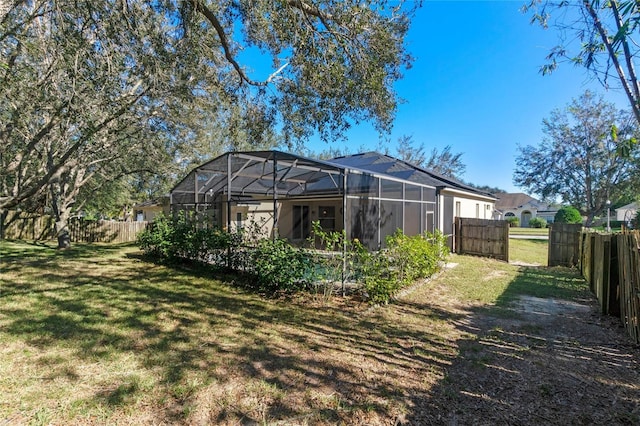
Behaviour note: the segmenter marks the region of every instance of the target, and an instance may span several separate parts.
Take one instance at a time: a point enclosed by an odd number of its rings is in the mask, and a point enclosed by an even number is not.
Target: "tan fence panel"
[[[22,214],[18,212],[9,212],[0,226],[2,227],[0,234],[1,238],[9,239],[32,240],[37,241],[50,239],[55,237],[55,230],[53,218],[46,216]]]
[[[582,226],[581,224],[573,224],[553,223],[550,228],[549,237],[548,262],[548,266],[565,266],[569,267],[576,266],[580,258],[580,245]]]
[[[592,234],[593,248],[591,259],[592,279],[590,283],[591,288],[598,300],[602,314],[616,316],[619,314],[619,306],[620,302],[618,292],[617,239],[612,234]]]
[[[146,228],[148,222],[89,221],[75,218],[68,221],[68,228],[72,242],[81,242],[92,243],[96,242],[111,243],[136,242],[137,234]],[[56,238],[55,221],[51,216],[20,215],[20,213],[10,212],[3,222],[0,236],[7,239],[42,241]]]
[[[461,254],[468,254],[494,258],[508,262],[509,256],[509,226],[508,222],[504,221],[484,219],[460,218],[456,218],[454,228],[454,252]]]
[[[586,281],[590,284],[590,290],[595,293],[595,290],[593,286],[593,264],[594,248],[595,234],[590,232],[583,232],[581,235],[581,255],[579,265],[582,275]]]
[[[631,233],[626,233],[617,235],[618,261],[620,309],[620,317],[630,337],[636,343],[640,343],[640,256],[639,249],[640,235],[636,232]]]
[[[101,242],[106,243],[110,242],[115,243],[132,242],[136,241],[137,234],[146,228],[148,222],[129,222],[107,221],[87,221],[80,219],[69,220],[69,229],[71,237],[71,241],[76,242],[88,242],[86,243]]]

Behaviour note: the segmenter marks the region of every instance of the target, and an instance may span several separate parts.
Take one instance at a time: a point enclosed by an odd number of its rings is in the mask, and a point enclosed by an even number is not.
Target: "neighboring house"
[[[144,221],[149,222],[153,221],[156,216],[161,213],[168,213],[169,209],[168,198],[164,196],[164,199],[158,200],[151,200],[140,203],[133,206],[133,210],[134,214],[133,220],[137,222],[142,222]]]
[[[635,219],[639,206],[637,202],[632,203],[628,204],[619,208],[615,210],[616,214],[616,221],[623,221],[628,224],[634,219]]]
[[[521,227],[528,227],[530,219],[536,217],[540,217],[544,219],[549,223],[553,223],[556,214],[558,209],[540,201],[524,193],[499,193],[494,195],[497,197],[495,205],[500,219],[504,219],[515,216],[519,219]]]
[[[438,230],[450,235],[454,216],[492,218],[495,200],[491,195],[386,155],[374,152],[339,157],[329,160],[315,160],[279,151],[228,152],[197,167],[172,189],[170,196],[171,210],[194,210],[204,215],[210,223],[230,229],[258,225],[266,235],[278,235],[295,243],[305,241],[310,235],[312,222],[318,221],[325,231],[344,230],[349,238],[356,238],[372,250],[385,246],[385,237],[400,229],[408,236]]]

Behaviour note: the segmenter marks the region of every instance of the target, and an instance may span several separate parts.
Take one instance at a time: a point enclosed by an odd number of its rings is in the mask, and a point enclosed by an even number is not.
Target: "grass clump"
[[[509,239],[509,261],[512,263],[516,262],[534,265],[546,266],[548,262],[548,240],[532,239]]]

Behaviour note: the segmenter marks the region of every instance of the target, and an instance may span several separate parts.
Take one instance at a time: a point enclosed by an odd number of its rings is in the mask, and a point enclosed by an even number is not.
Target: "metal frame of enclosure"
[[[311,221],[316,220],[327,230],[345,230],[347,237],[359,240],[370,249],[378,249],[385,246],[385,237],[400,229],[408,236],[435,231],[437,220],[437,186],[441,183],[426,172],[407,163],[376,153],[368,153],[322,161],[273,150],[269,151],[235,152],[227,153],[197,167],[175,186],[170,195],[171,209],[195,211],[207,217],[210,224],[230,228],[241,225],[247,216],[262,217],[271,236],[301,241],[309,234]]]

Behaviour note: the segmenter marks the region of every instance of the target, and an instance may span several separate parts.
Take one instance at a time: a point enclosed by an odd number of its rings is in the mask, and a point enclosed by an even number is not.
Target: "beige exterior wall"
[[[269,201],[263,201],[258,204],[234,205],[231,206],[231,229],[235,231],[238,227],[247,228],[252,228],[264,237],[272,236],[273,226],[273,203],[270,199]],[[222,202],[221,215],[221,224],[224,229],[227,225],[227,213],[226,204]]]
[[[616,209],[616,215],[615,220],[619,221],[630,220],[635,219],[638,208],[636,204],[632,204]]]
[[[492,219],[495,203],[480,199],[472,199],[461,197],[454,197],[454,217],[457,216],[467,218]],[[460,205],[460,213],[456,215],[456,206]]]
[[[545,211],[543,213],[539,213],[536,207],[535,207],[526,204],[519,208],[510,209],[506,209],[502,214],[501,220],[509,216],[514,216],[518,218],[520,222],[520,226],[527,227],[529,222],[522,219],[528,218],[528,220],[533,218],[540,217],[544,218],[549,223],[554,222],[555,212]]]
[[[462,193],[458,191],[442,190],[438,198],[439,220],[438,228],[444,230],[445,234],[450,232],[446,227],[445,223],[451,223],[457,217],[487,219],[495,219],[495,200],[485,197],[479,196],[469,193]],[[445,218],[445,197],[453,196],[453,210],[451,218]]]
[[[303,242],[299,235],[293,235],[294,227],[294,206],[308,206],[309,232],[311,229],[311,223],[318,220],[323,216],[321,208],[326,207],[333,207],[334,214],[333,217],[334,229],[324,229],[328,231],[342,230],[343,226],[342,198],[338,199],[322,200],[291,200],[282,204],[279,213],[278,224],[280,236],[295,242]],[[327,215],[326,222],[331,221]]]
[[[143,221],[152,222],[155,218],[157,216],[161,213],[163,213],[163,207],[159,205],[152,206],[147,206],[138,208],[134,208],[134,214],[133,221]]]
[[[321,208],[326,207],[333,207],[334,211],[333,221],[335,226],[333,230],[341,230],[343,225],[342,198],[338,199],[318,200],[289,200],[278,202],[278,235],[294,242],[301,242],[305,239],[298,238],[293,234],[294,222],[293,206],[306,206],[308,209],[308,231],[311,232],[311,223],[323,217]],[[247,227],[258,227],[262,236],[273,236],[274,225],[273,216],[273,200],[264,200],[258,204],[238,205],[231,206],[231,228],[235,230],[238,226]],[[221,214],[222,222],[222,226],[226,227],[227,222],[226,215],[226,208],[224,202]],[[240,213],[241,221],[238,221]]]

